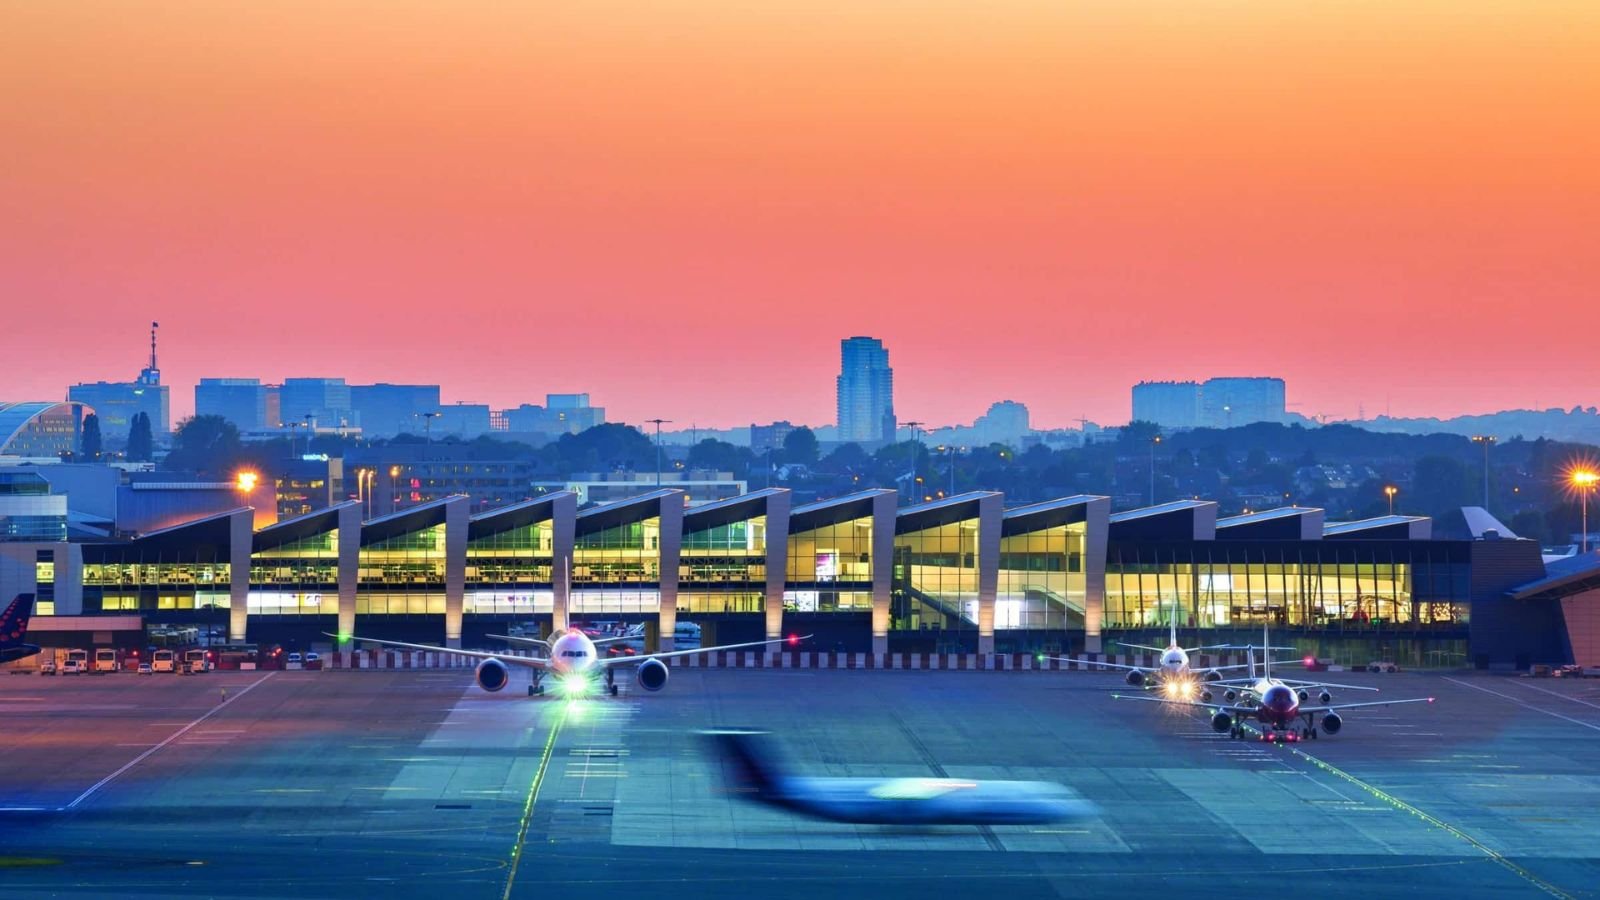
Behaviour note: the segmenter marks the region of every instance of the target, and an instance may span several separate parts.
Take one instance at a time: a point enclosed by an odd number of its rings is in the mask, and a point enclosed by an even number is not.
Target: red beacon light
[[[791,634],[786,640],[787,644],[792,647],[798,645],[800,640],[799,636]]]
[[[1313,667],[1316,661],[1314,657],[1309,655],[1303,658],[1303,664],[1307,667]]]

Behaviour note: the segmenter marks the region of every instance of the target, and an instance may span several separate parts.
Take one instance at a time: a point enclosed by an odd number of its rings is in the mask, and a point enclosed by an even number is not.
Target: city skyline
[[[1006,2],[1000,9],[823,3],[778,9],[709,2],[626,4],[611,17],[580,9],[422,2],[372,17],[353,6],[319,11],[173,2],[171,15],[93,16],[74,3],[7,10],[12,49],[0,62],[8,163],[0,177],[0,292],[16,311],[0,334],[10,398],[60,398],[67,383],[135,378],[147,321],[163,322],[163,377],[182,397],[199,377],[340,374],[354,383],[439,381],[454,399],[504,405],[549,392],[591,391],[618,420],[829,420],[835,340],[870,333],[894,347],[900,417],[964,420],[1003,396],[1028,404],[1041,428],[1127,418],[1127,386],[1141,380],[1261,373],[1287,379],[1296,412],[1351,419],[1359,410],[1438,416],[1505,408],[1590,405],[1594,370],[1582,321],[1599,281],[1600,131],[1572,112],[1593,105],[1600,10],[1555,3],[1378,5],[1334,10]]]

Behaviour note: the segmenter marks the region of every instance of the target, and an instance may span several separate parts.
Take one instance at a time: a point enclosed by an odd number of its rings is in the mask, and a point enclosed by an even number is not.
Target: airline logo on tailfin
[[[34,594],[24,593],[16,596],[0,615],[0,646],[20,643],[27,630],[34,603]]]

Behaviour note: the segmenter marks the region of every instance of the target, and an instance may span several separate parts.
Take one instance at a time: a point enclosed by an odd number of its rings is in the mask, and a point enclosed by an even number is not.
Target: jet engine
[[[1329,712],[1322,718],[1321,725],[1322,731],[1330,735],[1333,735],[1338,733],[1342,726],[1342,719],[1337,713]]]
[[[1211,726],[1215,732],[1222,733],[1229,731],[1233,725],[1233,719],[1227,712],[1218,712],[1211,718]]]
[[[1136,670],[1130,670],[1127,674],[1125,679],[1127,684],[1134,687],[1142,687],[1146,680],[1143,672]]]
[[[1331,694],[1326,690],[1322,690],[1318,696],[1319,702],[1325,705],[1331,702],[1332,698]]]
[[[636,684],[645,691],[655,692],[661,690],[665,685],[668,679],[669,673],[668,667],[657,659],[649,659],[639,666],[636,672]]]
[[[1309,701],[1310,695],[1306,690],[1302,689],[1297,692],[1297,696],[1300,703],[1305,703]]]
[[[1211,703],[1213,696],[1210,690],[1203,690],[1200,694],[1199,698],[1201,703]]]
[[[1238,696],[1237,692],[1230,688],[1224,692],[1224,699],[1231,703],[1237,700]]]
[[[1222,680],[1222,676],[1219,672],[1212,670],[1214,671],[1209,671],[1204,674],[1204,680],[1208,682],[1214,682]]]
[[[486,659],[477,666],[475,673],[475,680],[482,689],[489,692],[496,692],[504,688],[509,680],[509,672],[506,666],[498,660],[492,659]]]

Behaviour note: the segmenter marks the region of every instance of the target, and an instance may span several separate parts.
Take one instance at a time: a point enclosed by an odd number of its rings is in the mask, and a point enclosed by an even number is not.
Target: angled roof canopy
[[[555,491],[532,499],[494,509],[474,515],[470,518],[468,530],[469,539],[476,539],[549,520],[553,517],[556,503],[562,499],[577,496],[573,491]]]
[[[465,495],[454,495],[427,502],[366,521],[361,528],[361,544],[364,546],[445,523],[446,509],[450,504],[468,502],[469,498]]]
[[[746,520],[767,514],[767,501],[773,497],[789,493],[788,489],[768,488],[686,509],[683,518],[683,529],[685,533],[704,530]]]
[[[253,550],[259,552],[292,543],[306,538],[337,530],[340,510],[359,506],[361,501],[349,500],[268,525],[255,532],[253,539]]]
[[[1546,564],[1546,576],[1508,590],[1506,595],[1515,600],[1557,599],[1600,588],[1600,552],[1591,552],[1553,561]]]
[[[1000,493],[989,491],[973,491],[947,498],[910,506],[897,511],[895,530],[900,534],[934,528],[979,517],[979,503],[987,498],[1001,498]]]
[[[1109,499],[1093,495],[1075,495],[1048,501],[1025,505],[1006,510],[1003,517],[1002,534],[1006,536],[1086,521],[1089,503],[1094,501]]]
[[[1348,522],[1324,523],[1323,538],[1331,539],[1346,538],[1427,540],[1432,536],[1432,519],[1425,517],[1393,515]]]
[[[578,513],[575,533],[579,536],[589,535],[610,528],[645,520],[660,515],[662,504],[670,499],[682,507],[684,491],[675,489],[658,489],[641,495],[592,507]]]
[[[1181,500],[1110,514],[1110,539],[1149,540],[1210,540],[1215,536],[1217,504],[1213,501]]]
[[[894,491],[887,489],[870,489],[838,497],[806,504],[791,510],[789,527],[790,535],[813,530],[829,525],[870,517],[873,513],[874,499],[886,495],[894,495]]]
[[[1220,519],[1216,523],[1216,539],[1259,539],[1312,540],[1321,539],[1323,531],[1324,512],[1321,508],[1305,507],[1284,507]]]

